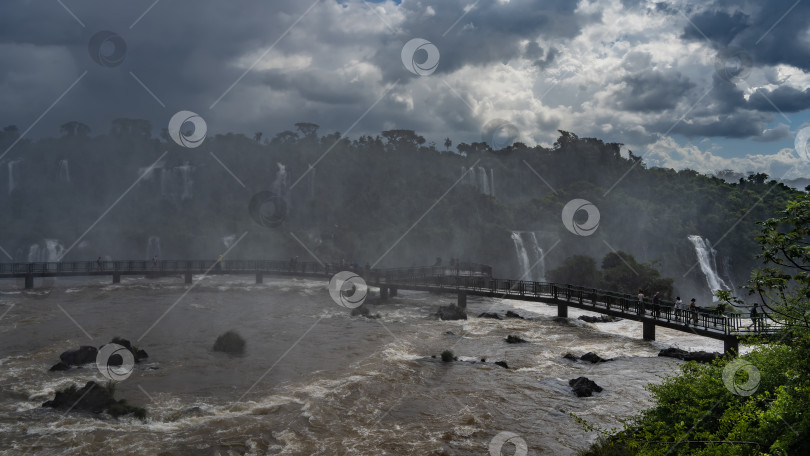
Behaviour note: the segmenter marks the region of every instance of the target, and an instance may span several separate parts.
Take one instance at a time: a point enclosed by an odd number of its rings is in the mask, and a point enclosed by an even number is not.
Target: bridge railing
[[[645,317],[664,322],[678,323],[705,330],[718,331],[728,334],[746,331],[741,314],[730,312],[721,313],[704,309],[690,310],[686,308],[676,309],[673,301],[661,300],[656,304],[647,299],[640,303],[637,296],[592,288],[557,283],[500,279],[482,275],[442,275],[432,274],[423,268],[419,273],[398,277],[397,281],[401,283],[452,289],[464,289],[495,294],[501,293],[506,297],[513,296],[542,298],[547,297],[579,304],[583,308],[592,307],[596,310],[601,309],[613,310],[628,314]]]

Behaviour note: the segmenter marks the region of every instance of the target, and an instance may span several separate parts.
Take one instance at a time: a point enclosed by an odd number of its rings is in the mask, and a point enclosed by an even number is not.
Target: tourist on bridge
[[[674,305],[674,311],[675,319],[679,321],[683,307],[683,302],[680,297],[681,296],[677,296]]]
[[[750,312],[750,317],[752,321],[754,330],[756,332],[762,331],[764,324],[763,326],[761,318],[759,315],[758,306],[755,302]]]
[[[653,297],[653,316],[657,318],[660,317],[660,292],[655,292],[655,293]]]
[[[97,267],[98,271],[102,271],[103,269],[103,262],[102,257],[98,257],[97,262]]]
[[[643,315],[644,313],[644,300],[645,296],[643,292],[643,290],[639,289],[638,294],[638,312]]]
[[[695,298],[692,298],[690,303],[689,310],[690,314],[691,312],[691,316],[695,325],[697,325],[698,321],[697,307]],[[688,326],[688,322],[687,320],[687,324]]]

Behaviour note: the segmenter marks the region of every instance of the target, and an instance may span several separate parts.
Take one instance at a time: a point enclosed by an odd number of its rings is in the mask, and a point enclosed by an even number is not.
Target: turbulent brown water
[[[467,321],[445,322],[431,318],[438,306],[452,302],[455,297],[405,291],[388,303],[371,308],[381,319],[353,317],[329,298],[326,281],[265,279],[265,285],[253,285],[246,277],[206,277],[187,294],[181,278],[154,280],[125,278],[119,286],[92,279],[59,280],[50,295],[17,291],[14,281],[0,282],[0,337],[0,454],[75,455],[254,455],[277,454],[304,455],[488,455],[490,440],[504,430],[524,438],[530,454],[573,454],[596,438],[575,422],[572,413],[608,429],[650,404],[645,385],[675,371],[678,361],[655,356],[663,346],[722,351],[722,342],[658,328],[658,342],[641,342],[641,324],[628,321],[594,325],[574,319],[584,313],[571,308],[568,323],[555,321],[556,307],[518,301],[469,298]],[[81,345],[102,345],[115,336],[127,337],[151,355],[117,386],[116,396],[148,409],[148,419],[100,417],[39,407],[57,390],[71,384],[105,380],[93,365],[64,372],[48,372],[62,351]],[[236,329],[248,342],[244,356],[233,356],[211,351],[215,337],[229,329]],[[595,380],[605,391],[589,398],[576,398],[571,392],[567,380],[581,376]],[[616,361],[591,365],[561,359],[568,352],[581,355],[589,351]],[[495,320],[474,318],[481,312],[513,310],[530,319]],[[464,362],[444,363],[430,358],[448,348]],[[521,335],[529,344],[505,344],[508,334]],[[509,363],[509,370],[493,365],[500,359]],[[166,316],[137,342],[164,312]],[[502,454],[512,454],[514,447],[507,443]]]

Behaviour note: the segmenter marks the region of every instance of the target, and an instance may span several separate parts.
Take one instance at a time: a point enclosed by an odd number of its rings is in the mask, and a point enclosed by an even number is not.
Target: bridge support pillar
[[[263,282],[263,273],[261,272],[256,272],[255,277],[255,283],[258,284],[262,284]]]
[[[119,284],[121,280],[121,276],[120,272],[113,272],[112,281],[113,284]]]
[[[557,316],[561,318],[568,318],[568,306],[565,304],[557,304]]]
[[[381,301],[386,301],[388,298],[389,294],[389,290],[387,287],[381,286],[380,289],[380,295]]]
[[[643,321],[643,340],[651,341],[655,340],[655,323],[651,321]]]
[[[33,289],[34,287],[34,279],[33,274],[28,273],[30,274],[26,274],[24,282],[24,288],[27,289]]]
[[[185,284],[192,284],[192,275],[191,271],[186,271],[185,274]]]
[[[457,295],[457,306],[462,309],[466,309],[467,301],[467,295],[466,291],[459,291]]]
[[[739,352],[739,341],[737,337],[732,336],[724,339],[724,354],[728,355],[730,354],[736,356]]]

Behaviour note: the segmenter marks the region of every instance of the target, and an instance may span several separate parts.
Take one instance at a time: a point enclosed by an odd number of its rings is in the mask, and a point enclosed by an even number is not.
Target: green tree
[[[589,287],[597,287],[601,285],[601,274],[594,259],[590,257],[582,255],[575,255],[566,259],[561,266],[549,272],[548,277],[550,281],[557,283],[577,285]]]

